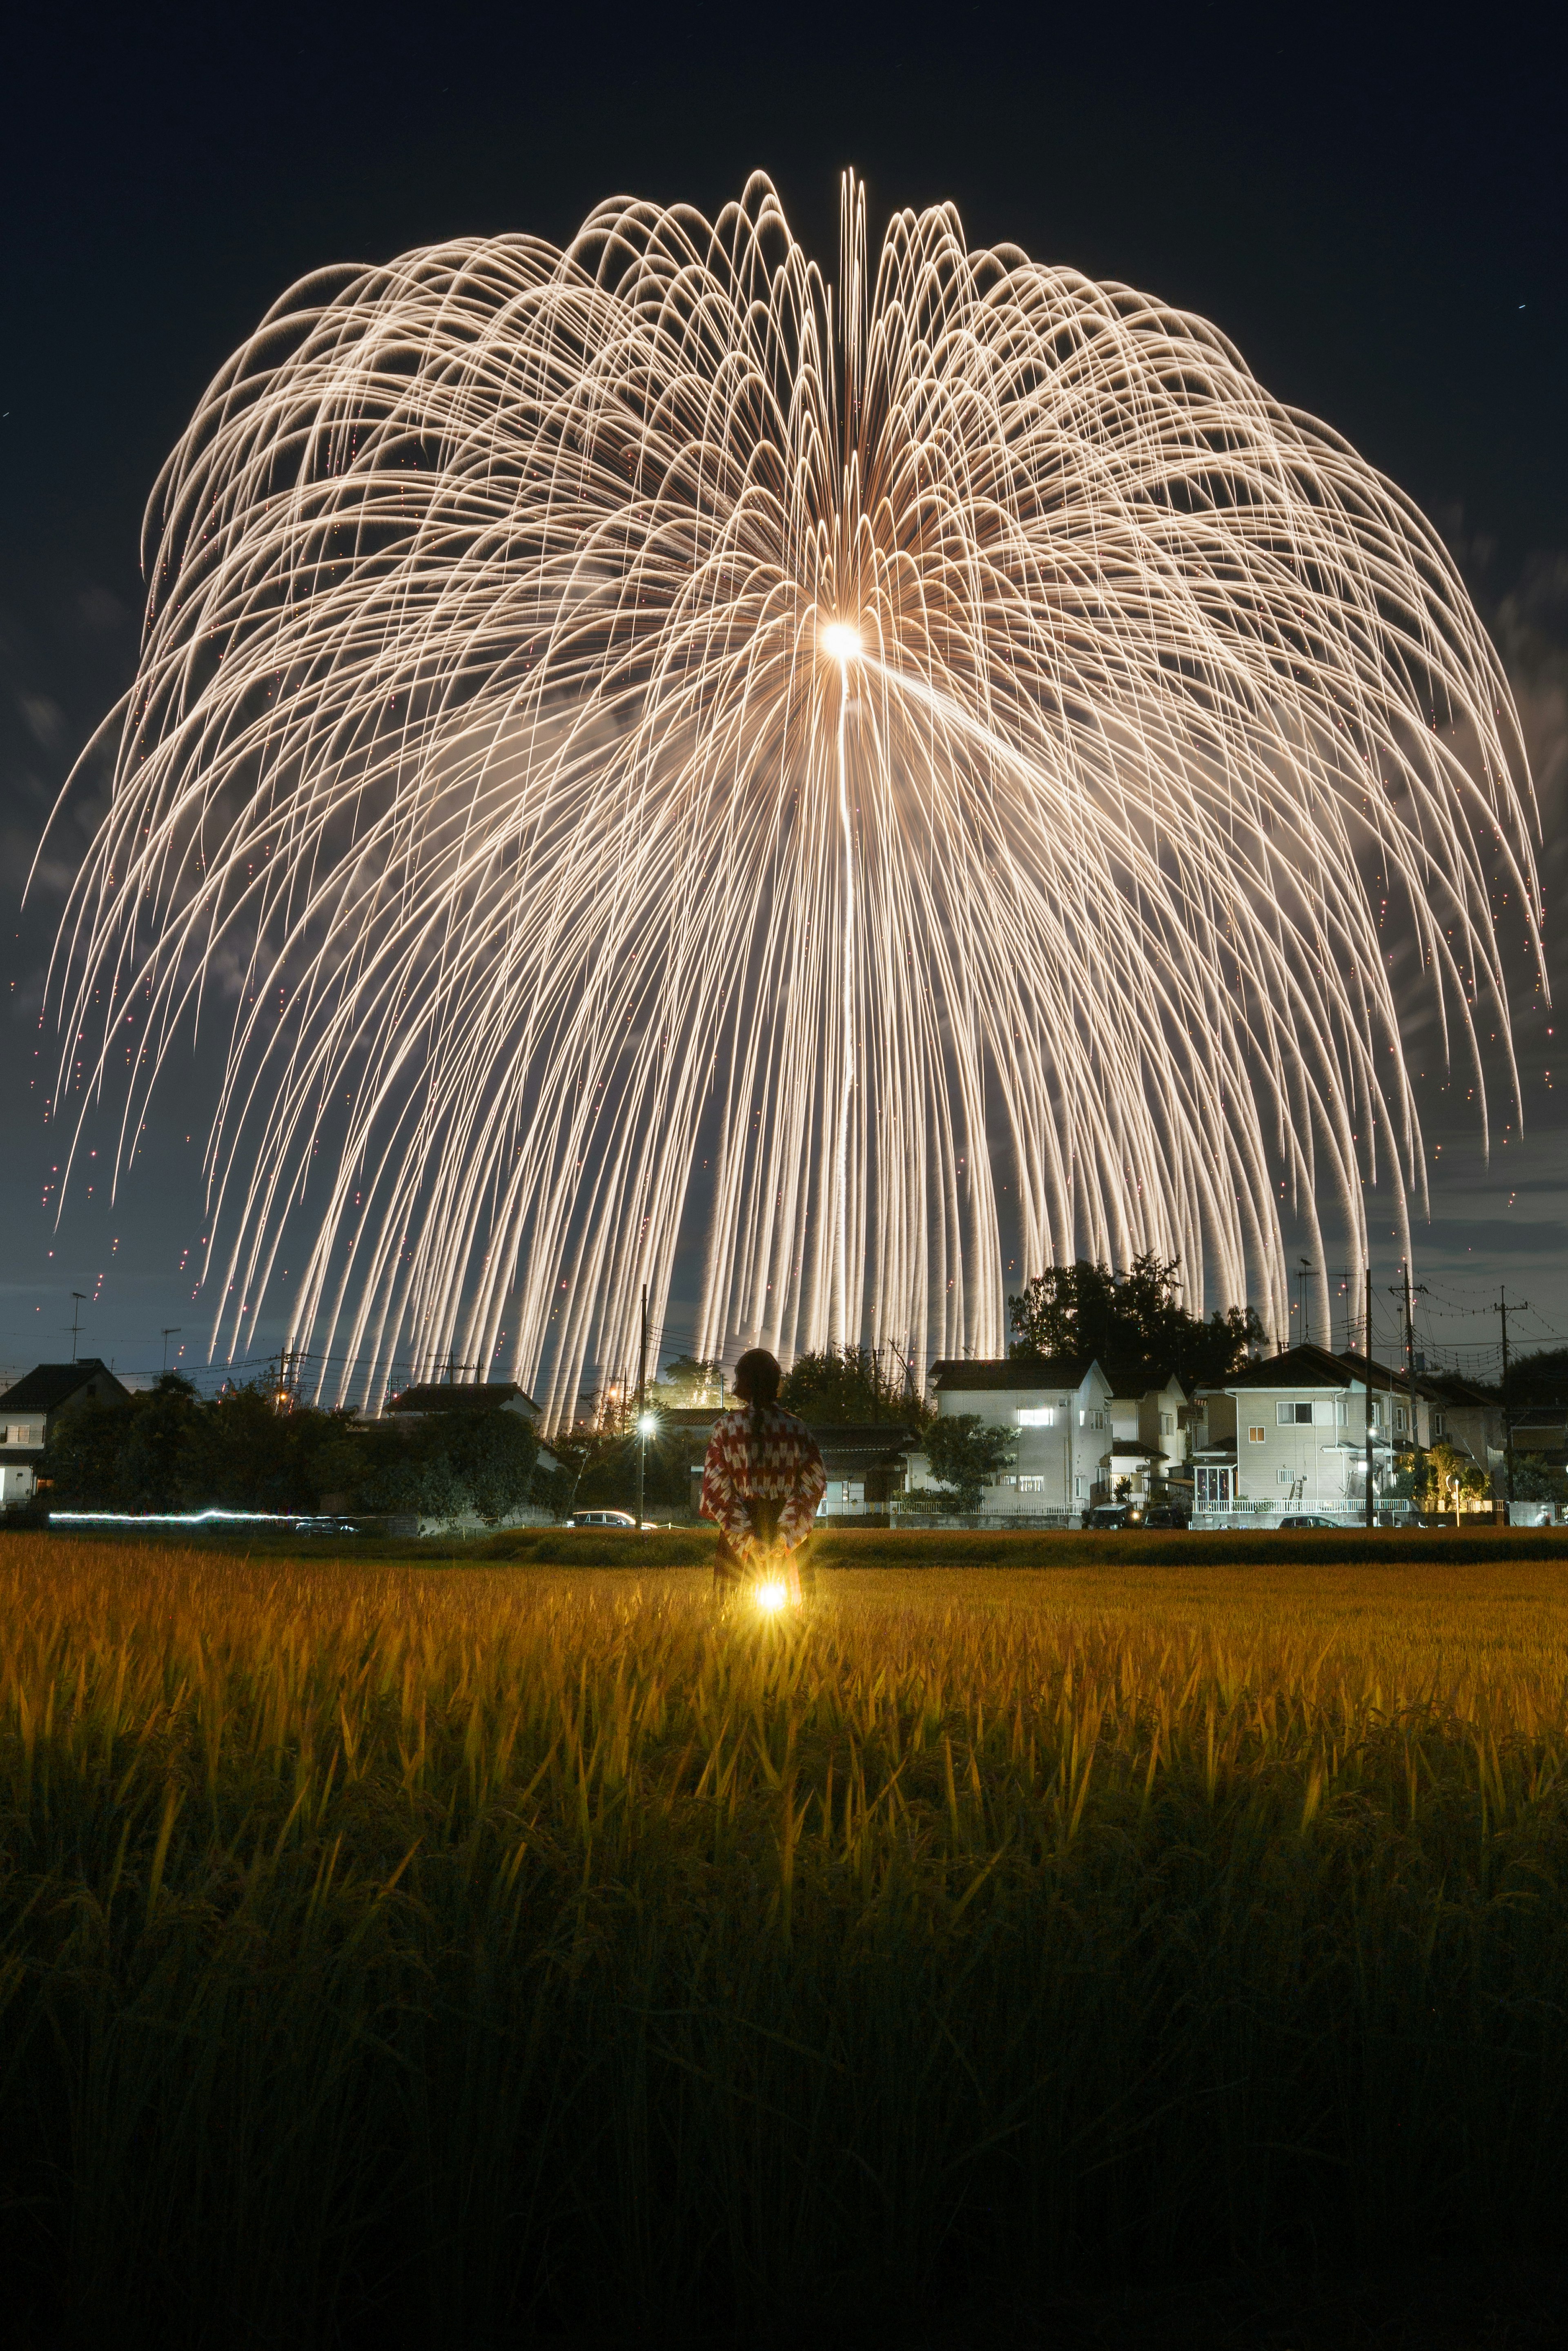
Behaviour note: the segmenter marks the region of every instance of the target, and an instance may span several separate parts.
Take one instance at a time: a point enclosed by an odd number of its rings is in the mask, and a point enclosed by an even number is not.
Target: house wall
[[[937,1395],[938,1410],[945,1416],[973,1415],[988,1425],[1007,1429],[1016,1439],[1016,1464],[1009,1479],[983,1489],[982,1510],[1002,1514],[1057,1513],[1082,1510],[1092,1497],[1112,1437],[1112,1397],[1109,1381],[1093,1366],[1075,1390],[1054,1385],[1037,1388],[967,1389],[945,1384]],[[910,1463],[910,1489],[936,1483],[925,1456],[914,1456]]]

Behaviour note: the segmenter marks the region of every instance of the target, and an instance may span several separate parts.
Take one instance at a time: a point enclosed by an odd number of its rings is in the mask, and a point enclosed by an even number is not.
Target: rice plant
[[[715,1610],[703,1573],[266,1560],[18,1536],[0,1550],[4,2250],[16,2303],[50,2340],[155,2330],[162,2341],[492,2340],[535,2326],[850,2332],[983,2275],[1030,2282],[1557,2243],[1568,2089],[1568,1602],[1553,1559],[1300,1569],[1124,1562],[1041,1573],[844,1571],[793,1621]]]

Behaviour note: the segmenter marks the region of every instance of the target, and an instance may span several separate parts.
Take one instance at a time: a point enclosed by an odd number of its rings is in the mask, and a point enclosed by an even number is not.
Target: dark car
[[[1280,1531],[1299,1531],[1339,1528],[1341,1521],[1325,1516],[1310,1514],[1293,1514],[1281,1517],[1278,1523]]]
[[[1151,1509],[1144,1514],[1141,1522],[1147,1529],[1168,1531],[1190,1531],[1190,1519],[1186,1512],[1170,1507],[1159,1506]]]
[[[1098,1531],[1113,1531],[1138,1524],[1139,1519],[1130,1505],[1117,1503],[1093,1506],[1084,1510],[1081,1522],[1083,1529]]]

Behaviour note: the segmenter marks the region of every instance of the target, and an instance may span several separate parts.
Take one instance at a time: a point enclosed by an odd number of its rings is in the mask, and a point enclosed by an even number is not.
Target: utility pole
[[[168,1370],[168,1360],[167,1341],[170,1336],[180,1334],[182,1326],[165,1326],[162,1328],[162,1371],[165,1375]]]
[[[1510,1372],[1510,1354],[1508,1331],[1508,1310],[1505,1286],[1500,1285],[1499,1312],[1500,1320],[1503,1406],[1507,1496],[1511,1517],[1514,1496],[1514,1457],[1511,1405],[1509,1394]],[[1528,1311],[1529,1301],[1521,1301],[1514,1311]]]
[[[73,1322],[71,1332],[73,1342],[72,1361],[73,1364],[78,1361],[78,1341],[79,1304],[86,1301],[86,1294],[72,1290],[71,1294],[76,1303],[73,1309]]]
[[[1299,1260],[1300,1270],[1297,1276],[1299,1290],[1299,1310],[1301,1317],[1299,1343],[1310,1344],[1310,1324],[1305,1301],[1305,1280],[1316,1270],[1303,1256]]]
[[[1402,1293],[1405,1327],[1404,1343],[1406,1355],[1409,1423],[1408,1431],[1412,1451],[1411,1470],[1413,1482],[1415,1472],[1414,1452],[1418,1448],[1418,1430],[1413,1322],[1413,1295],[1407,1259],[1401,1267],[1402,1290],[1390,1290],[1398,1299]],[[1425,1294],[1425,1285],[1418,1285],[1414,1294]]]
[[[1364,1434],[1365,1474],[1364,1522],[1369,1529],[1375,1525],[1375,1488],[1373,1367],[1371,1354],[1372,1272],[1368,1263],[1364,1277],[1364,1355],[1366,1375],[1365,1424]]]
[[[637,1413],[639,1441],[637,1470],[636,1509],[637,1528],[640,1531],[643,1525],[647,1424],[645,1399],[647,1342],[647,1284],[643,1282],[641,1295],[641,1320],[637,1395]]]

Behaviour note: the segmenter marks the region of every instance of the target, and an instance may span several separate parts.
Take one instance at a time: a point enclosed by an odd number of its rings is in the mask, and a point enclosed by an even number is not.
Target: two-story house
[[[99,1359],[91,1358],[70,1364],[43,1364],[37,1366],[0,1395],[0,1507],[18,1506],[33,1500],[48,1434],[62,1417],[94,1402],[124,1401],[131,1392]]]
[[[1015,1464],[1005,1479],[983,1489],[983,1513],[1036,1523],[1073,1523],[1109,1476],[1114,1440],[1114,1384],[1095,1361],[1073,1358],[1009,1359],[939,1360],[932,1366],[931,1391],[943,1416],[971,1415],[1010,1434],[1015,1442]],[[938,1484],[925,1455],[909,1458],[909,1490]]]
[[[1364,1515],[1369,1403],[1370,1410],[1375,1509],[1381,1517],[1409,1508],[1394,1503],[1387,1491],[1404,1456],[1432,1442],[1432,1401],[1417,1381],[1414,1405],[1403,1377],[1376,1363],[1306,1344],[1264,1358],[1199,1391],[1191,1424],[1196,1523],[1275,1522],[1282,1516],[1324,1516],[1354,1522]]]
[[[1147,1364],[1105,1366],[1112,1389],[1110,1406],[1112,1437],[1103,1467],[1101,1487],[1091,1498],[1097,1502],[1124,1499],[1145,1506],[1172,1479],[1186,1496],[1187,1432],[1185,1420],[1189,1395],[1176,1374]]]

